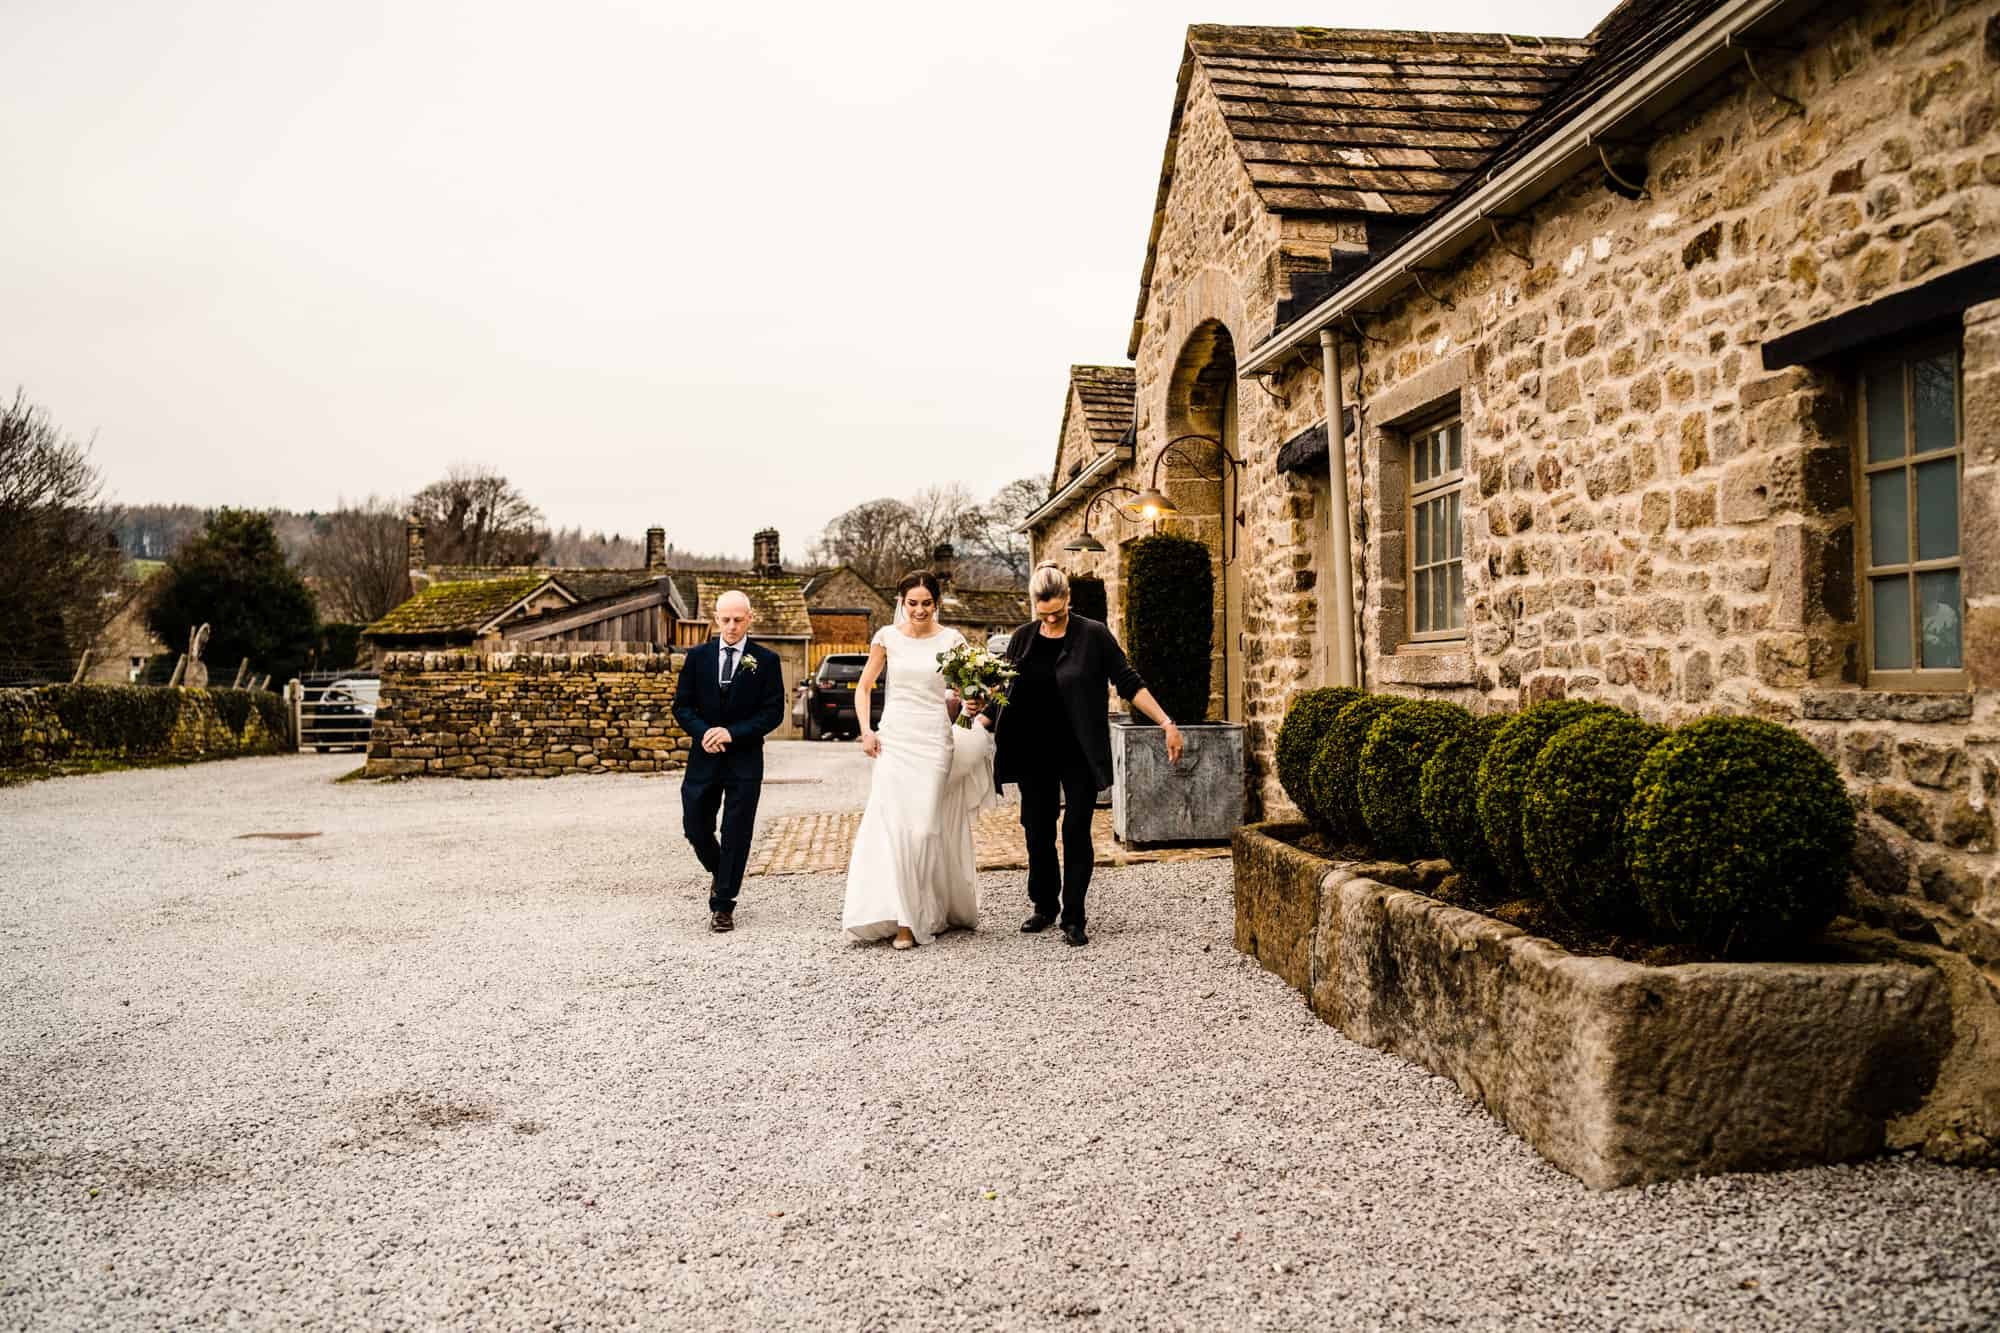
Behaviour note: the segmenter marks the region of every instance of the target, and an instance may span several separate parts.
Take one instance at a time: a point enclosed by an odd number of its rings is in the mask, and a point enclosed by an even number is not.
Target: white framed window
[[[1892,689],[1961,689],[1966,683],[1962,654],[1964,602],[1959,518],[1963,463],[1959,352],[1956,342],[1919,344],[1866,362],[1861,369],[1856,469],[1864,663],[1867,685]]]
[[[1409,626],[1411,643],[1455,641],[1465,639],[1463,501],[1465,466],[1462,419],[1456,415],[1413,430],[1409,436],[1410,478],[1407,521]]]

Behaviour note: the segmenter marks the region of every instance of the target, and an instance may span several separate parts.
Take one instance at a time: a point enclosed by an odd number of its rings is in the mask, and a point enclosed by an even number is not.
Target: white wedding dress
[[[886,702],[878,733],[881,749],[873,764],[869,797],[851,855],[842,918],[843,929],[853,940],[868,941],[892,937],[906,925],[919,943],[927,943],[947,928],[974,928],[978,913],[972,823],[978,810],[997,800],[993,782],[993,742],[989,726],[955,727],[947,715],[947,684],[938,669],[937,656],[965,642],[958,630],[943,626],[927,637],[916,638],[893,625],[878,631],[872,642],[887,652]]]

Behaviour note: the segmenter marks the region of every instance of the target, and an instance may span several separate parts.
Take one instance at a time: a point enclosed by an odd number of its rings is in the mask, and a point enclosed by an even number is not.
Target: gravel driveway
[[[675,777],[335,785],[356,759],[336,754],[74,778],[0,791],[0,1327],[511,1327],[1642,1328],[1990,1328],[2000,1321],[2000,1177],[1909,1160],[1593,1194],[1548,1166],[1441,1079],[1350,1043],[1312,1018],[1297,995],[1232,952],[1227,861],[1102,871],[1088,950],[1018,933],[1019,873],[989,875],[992,928],[903,955],[840,940],[838,875],[749,880],[732,937],[707,933],[702,876],[679,838]],[[866,777],[852,746],[776,747],[766,814],[852,807]]]

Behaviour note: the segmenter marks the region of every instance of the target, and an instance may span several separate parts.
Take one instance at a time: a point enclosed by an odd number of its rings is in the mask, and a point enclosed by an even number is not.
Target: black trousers
[[[733,911],[747,865],[764,774],[760,754],[753,763],[749,756],[737,755],[688,773],[681,786],[684,834],[703,866],[712,876],[710,911]],[[717,834],[717,813],[721,814],[719,840]]]
[[[1021,803],[1020,822],[1024,830],[1029,864],[1027,890],[1035,912],[1081,928],[1086,924],[1085,902],[1094,864],[1092,819],[1099,786],[1087,763],[1079,758],[1057,770],[1021,775],[1018,781]],[[1058,806],[1060,810],[1061,862],[1057,859]]]

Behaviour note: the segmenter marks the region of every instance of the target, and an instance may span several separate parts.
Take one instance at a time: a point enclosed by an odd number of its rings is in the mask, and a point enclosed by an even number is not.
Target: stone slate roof
[[[695,572],[699,598],[697,615],[709,616],[715,598],[732,589],[740,590],[750,599],[753,614],[752,636],[762,638],[810,637],[811,621],[804,597],[802,580],[793,576],[765,577],[743,572]]]
[[[1188,29],[1128,354],[1136,356],[1174,169],[1180,124],[1195,69],[1206,75],[1252,185],[1267,210],[1294,214],[1359,216],[1406,227],[1432,211],[1476,172],[1567,83],[1593,49],[1584,41],[1486,33],[1438,33],[1384,30],[1193,25]]]
[[[1032,618],[1025,592],[1017,589],[981,589],[952,587],[945,592],[942,620],[945,624],[1006,625],[1010,628],[1025,623]]]
[[[552,579],[545,573],[435,582],[401,603],[365,629],[364,634],[373,638],[473,634]],[[556,585],[573,592],[560,580]]]
[[[589,601],[647,587],[659,576],[659,572],[642,569],[612,569],[545,566],[432,566],[426,571],[435,582],[468,582],[521,577],[557,578],[563,586],[580,600]]]
[[[1052,477],[1051,494],[1061,487],[1065,478],[1060,475],[1063,439],[1067,436],[1072,411],[1081,406],[1086,431],[1096,453],[1119,447],[1133,427],[1135,414],[1136,369],[1129,366],[1071,365],[1069,373],[1070,392],[1066,397],[1056,453],[1058,474]]]

